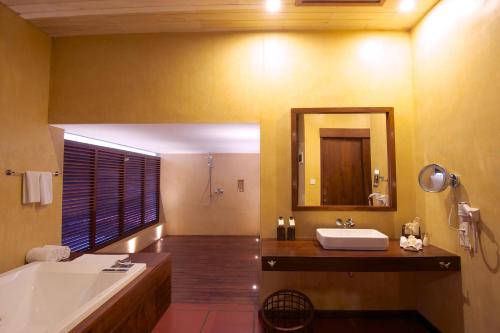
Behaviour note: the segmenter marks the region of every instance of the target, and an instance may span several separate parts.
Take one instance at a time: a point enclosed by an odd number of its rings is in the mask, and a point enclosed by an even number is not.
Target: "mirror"
[[[396,210],[396,191],[393,108],[367,108],[346,108],[292,109],[292,202],[293,210]]]
[[[426,192],[430,192],[435,193],[444,191],[450,184],[453,188],[459,185],[459,178],[456,174],[450,173],[443,167],[437,164],[429,164],[422,168],[422,170],[420,171],[418,179],[420,187]]]

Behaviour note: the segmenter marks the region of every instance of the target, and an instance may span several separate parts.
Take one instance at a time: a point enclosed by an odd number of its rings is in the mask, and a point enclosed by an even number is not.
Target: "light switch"
[[[310,185],[316,185],[316,179],[315,178],[311,178],[310,181]]]
[[[238,192],[244,192],[244,180],[242,179],[238,179],[237,184]]]

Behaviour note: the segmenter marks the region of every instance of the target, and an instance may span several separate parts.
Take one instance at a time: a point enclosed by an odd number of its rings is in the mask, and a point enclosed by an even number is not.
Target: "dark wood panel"
[[[436,333],[440,332],[437,328],[430,323],[422,314],[415,310],[319,310],[315,311],[314,330],[315,333],[332,332],[332,327],[335,327],[335,332],[349,333],[366,332],[382,332],[386,333],[395,332],[430,333]]]
[[[108,333],[112,332],[121,333],[149,333],[167,309],[170,304],[171,276],[171,262],[170,255],[165,253],[158,254],[148,253],[141,253],[137,254],[131,254],[132,262],[147,263],[146,270],[134,280],[69,332],[74,333]]]
[[[313,239],[280,242],[273,239],[262,239],[262,270],[267,271],[327,271],[350,272],[377,272],[416,271],[461,271],[460,257],[447,251],[434,246],[429,246],[418,252],[405,251],[399,247],[399,241],[390,240],[388,251],[355,251],[327,250],[323,249],[317,240]],[[268,263],[274,261],[274,266]]]
[[[168,252],[172,254],[172,302],[177,303],[224,303],[247,304],[258,304],[258,290],[254,290],[251,286],[259,284],[260,270],[259,254],[260,250],[260,243],[256,241],[256,237],[236,236],[168,236],[161,241],[157,241],[142,251],[145,252]]]

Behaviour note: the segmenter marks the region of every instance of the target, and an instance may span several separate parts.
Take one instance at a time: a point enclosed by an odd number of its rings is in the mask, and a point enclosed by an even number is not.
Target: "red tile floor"
[[[253,333],[258,333],[263,332],[260,327],[258,317],[254,306],[249,305],[213,304],[172,304],[169,309],[159,322],[152,333]]]

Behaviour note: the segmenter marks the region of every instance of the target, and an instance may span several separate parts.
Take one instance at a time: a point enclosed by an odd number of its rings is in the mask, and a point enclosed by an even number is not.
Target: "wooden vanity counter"
[[[290,241],[278,241],[274,239],[262,239],[261,246],[262,271],[318,271],[341,272],[385,272],[418,271],[460,271],[461,267],[459,256],[434,246],[428,246],[418,252],[404,251],[399,245],[399,240],[390,240],[388,250],[376,251],[324,250],[316,239],[305,239]]]
[[[146,263],[146,270],[71,330],[70,333],[108,333],[112,332],[119,333],[150,333],[157,322],[170,305],[171,295],[171,258],[169,253],[135,253],[130,255],[132,262],[137,263]],[[80,254],[72,255],[73,259]]]

